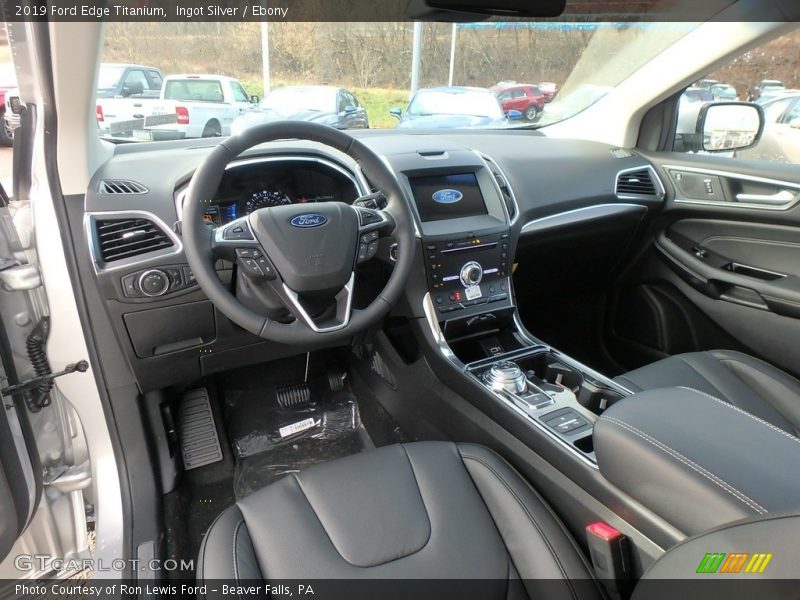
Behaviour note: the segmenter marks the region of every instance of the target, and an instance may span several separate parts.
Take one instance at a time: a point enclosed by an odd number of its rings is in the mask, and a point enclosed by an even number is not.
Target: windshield
[[[271,117],[313,121],[341,128],[449,127],[540,128],[568,119],[592,105],[675,42],[698,27],[696,23],[488,22],[470,23],[424,23],[418,28],[410,22],[309,22],[231,23],[107,22],[102,61],[113,65],[100,68],[99,87],[112,85],[124,74],[126,86],[141,83],[144,98],[98,97],[98,129],[101,136],[139,140],[163,140],[235,133]],[[526,86],[541,92],[504,95],[500,100],[488,90]],[[182,81],[171,79],[181,73]]]
[[[123,67],[108,65],[101,65],[99,72],[97,88],[99,90],[109,90],[115,88],[121,78],[124,71]]]
[[[462,115],[492,118],[503,118],[503,113],[495,96],[491,93],[479,91],[421,91],[415,95],[408,108],[408,114],[412,116]]]
[[[331,89],[308,87],[286,87],[276,89],[268,94],[261,104],[261,108],[265,110],[290,111],[295,112],[304,110],[313,111],[335,111],[336,97],[336,89]]]

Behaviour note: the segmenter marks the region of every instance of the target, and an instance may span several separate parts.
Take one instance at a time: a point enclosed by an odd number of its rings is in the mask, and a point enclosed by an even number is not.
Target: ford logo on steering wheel
[[[318,214],[301,214],[303,215],[298,215],[292,218],[290,222],[292,226],[300,228],[312,228],[324,225],[328,220],[325,216]]]
[[[463,194],[459,191],[454,189],[445,189],[436,192],[432,195],[432,199],[437,203],[444,204],[453,204],[459,202],[463,198]]]

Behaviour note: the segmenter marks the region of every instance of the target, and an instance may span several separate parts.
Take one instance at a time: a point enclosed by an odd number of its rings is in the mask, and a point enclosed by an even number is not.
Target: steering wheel
[[[182,228],[185,255],[200,287],[221,312],[244,329],[267,340],[293,345],[312,345],[343,340],[379,321],[399,299],[412,267],[414,240],[413,216],[398,181],[380,158],[365,145],[344,132],[327,126],[304,122],[279,122],[256,126],[219,143],[194,173],[184,200]],[[216,194],[227,165],[244,151],[262,143],[287,139],[298,139],[322,143],[354,158],[368,179],[387,199],[383,209],[354,206],[341,202],[284,205],[264,208],[212,230],[203,221],[205,209]],[[356,265],[374,254],[378,238],[390,235],[396,242],[398,250],[393,270],[383,290],[366,308],[354,309],[352,305]],[[251,289],[251,297],[244,303],[218,277],[214,264],[219,258],[238,263],[239,283]],[[275,297],[294,319],[287,323],[270,317],[269,301],[260,310],[253,298]]]

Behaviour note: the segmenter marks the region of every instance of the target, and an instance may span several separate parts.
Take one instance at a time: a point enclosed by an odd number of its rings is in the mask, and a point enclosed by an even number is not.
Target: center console
[[[499,168],[486,157],[469,151],[458,151],[423,154],[417,152],[392,156],[392,164],[409,197],[413,198],[425,272],[425,315],[442,355],[465,377],[478,385],[495,402],[499,402],[547,441],[591,468],[597,469],[593,439],[594,424],[603,410],[629,393],[608,379],[531,337],[521,325],[516,310],[511,277],[515,247],[510,218],[517,210],[513,193]]]

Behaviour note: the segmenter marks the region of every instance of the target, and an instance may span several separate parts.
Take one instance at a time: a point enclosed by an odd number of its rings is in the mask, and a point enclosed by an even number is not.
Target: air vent
[[[140,218],[132,218],[128,219],[96,219],[95,228],[100,257],[104,262],[108,263],[137,256],[172,247],[174,243],[170,237],[157,225],[148,219]]]
[[[509,183],[505,175],[494,160],[485,155],[481,155],[491,172],[503,196],[510,219],[512,220],[516,217],[517,206]]]
[[[638,196],[656,197],[660,195],[655,182],[652,170],[648,168],[634,170],[620,173],[617,178],[616,193],[619,196]]]
[[[100,193],[109,194],[143,194],[148,192],[148,189],[142,185],[136,182],[127,180],[104,180],[100,182],[99,189]]]

